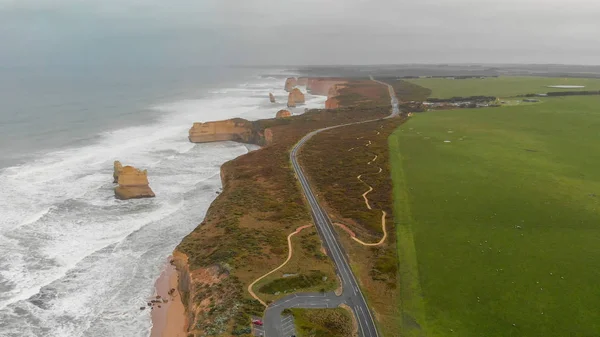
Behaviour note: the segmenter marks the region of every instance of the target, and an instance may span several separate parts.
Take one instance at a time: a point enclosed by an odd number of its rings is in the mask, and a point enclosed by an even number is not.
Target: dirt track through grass
[[[286,260],[282,264],[276,268],[263,275],[250,284],[247,289],[249,293],[252,297],[260,302],[263,306],[267,307],[267,304],[261,299],[257,296],[253,290],[254,285],[266,277],[270,275],[285,266],[289,262],[292,257],[293,252],[292,241],[292,237],[297,234],[301,232],[302,230],[313,226],[311,225],[307,225],[299,228],[295,231],[287,236],[288,248],[288,256]]]

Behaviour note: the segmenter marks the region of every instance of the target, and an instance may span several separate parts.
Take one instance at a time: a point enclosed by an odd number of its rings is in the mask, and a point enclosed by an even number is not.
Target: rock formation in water
[[[304,104],[305,102],[305,97],[303,93],[297,88],[294,88],[290,93],[288,97],[288,107],[294,107],[298,104]]]
[[[291,112],[287,110],[281,110],[276,113],[276,118],[282,118],[291,117]]]
[[[271,93],[269,93],[269,98],[271,103],[275,103],[276,101],[274,95]]]
[[[262,130],[257,130],[254,124],[251,122],[241,118],[236,118],[227,120],[202,123],[194,123],[192,127],[189,131],[189,140],[193,143],[201,143],[223,141],[235,141],[260,145],[264,142],[264,136]]]
[[[290,93],[297,84],[297,79],[293,77],[289,77],[291,78],[287,78],[285,84],[285,90]]]
[[[115,161],[114,164],[113,179],[113,183],[118,183],[118,177],[123,167],[120,161]]]
[[[119,199],[124,200],[139,198],[149,198],[156,196],[149,186],[146,170],[142,171],[131,166],[125,166],[123,167],[119,161],[115,161],[113,177],[116,178],[118,185],[115,189],[115,197]]]

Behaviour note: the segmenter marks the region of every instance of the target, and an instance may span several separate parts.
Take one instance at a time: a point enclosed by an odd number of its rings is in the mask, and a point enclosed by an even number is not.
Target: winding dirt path
[[[263,306],[267,307],[267,304],[256,295],[252,289],[255,284],[266,277],[280,269],[288,263],[292,256],[293,252],[292,242],[291,240],[293,236],[299,233],[304,229],[311,227],[313,225],[306,225],[296,229],[293,233],[289,234],[287,238],[288,246],[288,256],[286,260],[281,265],[267,273],[263,275],[250,284],[247,289],[251,296],[255,299],[259,301]]]
[[[351,229],[344,225],[339,223],[335,223],[333,224],[341,228],[349,234],[353,240],[365,246],[377,246],[383,244],[387,238],[386,218],[387,214],[386,212],[382,210],[381,222],[383,234],[382,238],[378,242],[374,243],[367,243],[357,238],[355,233]],[[374,190],[373,187],[364,182],[362,179],[363,174],[357,176],[357,179],[367,186],[368,190],[362,194],[366,206],[369,210],[373,210],[369,202],[367,195]],[[371,165],[373,163],[378,159],[378,155],[375,155],[373,159],[368,162],[367,165]],[[367,147],[373,143],[369,140],[365,146]],[[375,174],[380,174],[383,168],[379,167],[379,171]],[[381,132],[376,131],[378,135]]]

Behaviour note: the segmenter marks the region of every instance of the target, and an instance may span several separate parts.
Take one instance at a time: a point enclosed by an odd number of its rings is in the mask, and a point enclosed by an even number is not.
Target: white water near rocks
[[[256,78],[252,81],[230,88],[216,88],[208,91],[204,98],[179,100],[150,108],[163,116],[148,124],[99,133],[95,141],[81,147],[69,147],[49,152],[17,166],[0,169],[0,333],[1,337],[49,336],[104,336],[147,336],[151,326],[150,313],[139,309],[153,292],[154,283],[164,265],[164,261],[180,241],[201,222],[207,209],[221,187],[219,172],[220,165],[257,147],[230,142],[203,144],[190,144],[186,133],[193,122],[240,117],[248,119],[270,118],[284,106],[287,96],[283,89],[283,78]],[[111,168],[115,159],[148,170],[150,185],[158,197],[152,199],[121,201],[114,199]],[[307,95],[307,105],[291,110],[301,114],[305,108],[322,107],[326,98]],[[269,104],[268,92],[273,92],[280,103]]]

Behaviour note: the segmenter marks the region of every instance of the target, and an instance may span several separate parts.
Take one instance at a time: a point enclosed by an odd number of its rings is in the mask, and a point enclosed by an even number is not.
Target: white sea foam
[[[165,259],[185,235],[201,222],[205,212],[220,188],[219,169],[221,164],[246,152],[254,147],[230,142],[194,145],[187,141],[187,131],[193,122],[240,117],[252,120],[273,117],[277,110],[285,107],[288,95],[282,88],[283,80],[271,78],[260,78],[243,86],[213,90],[209,97],[155,105],[153,109],[164,114],[157,122],[98,134],[95,144],[51,152],[19,166],[6,168],[0,171],[0,264],[0,336],[146,336],[150,326],[149,313],[138,308],[153,291],[153,284]],[[150,183],[157,196],[153,199],[122,201],[114,200],[112,179],[112,164],[115,159],[148,170]],[[304,109],[322,107],[326,98],[307,95],[307,105],[291,109],[294,114],[302,113]],[[279,103],[271,104],[268,99],[268,92],[273,92]]]

